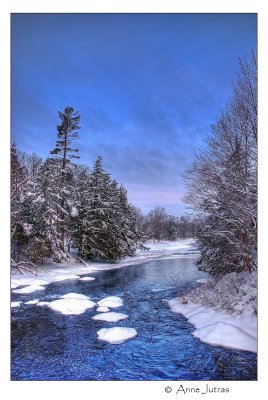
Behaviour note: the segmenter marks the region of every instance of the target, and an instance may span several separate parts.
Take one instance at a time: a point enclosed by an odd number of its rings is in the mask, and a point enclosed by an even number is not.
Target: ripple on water
[[[91,320],[97,308],[88,309],[81,315],[63,315],[46,307],[39,307],[34,304],[14,308],[12,324],[12,380],[252,380],[256,379],[256,355],[252,353],[216,347],[203,343],[191,335],[195,328],[182,316],[171,312],[167,303],[161,300],[175,297],[197,285],[196,280],[206,278],[206,274],[195,270],[193,259],[188,257],[168,260],[156,260],[135,266],[96,273],[94,281],[65,280],[48,284],[43,291],[38,292],[39,301],[50,301],[69,293],[78,293],[90,297],[90,301],[97,303],[102,299],[113,296],[123,299],[119,310],[130,318],[115,323]],[[114,327],[132,327],[139,333],[136,337],[121,344],[115,345],[98,340],[97,333],[100,329]],[[186,281],[178,288],[171,287],[170,280],[183,266],[186,272]],[[26,302],[36,299],[36,293],[22,294],[12,293],[12,301]],[[153,292],[152,288],[166,289]]]

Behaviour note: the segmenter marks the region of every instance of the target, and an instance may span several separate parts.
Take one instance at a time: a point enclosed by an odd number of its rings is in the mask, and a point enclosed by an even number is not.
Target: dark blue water
[[[12,311],[12,351],[11,380],[256,380],[256,355],[252,353],[215,347],[201,342],[190,334],[195,330],[181,315],[172,313],[164,300],[178,296],[196,286],[196,279],[205,276],[193,266],[193,259],[185,257],[166,260],[161,259],[130,267],[95,273],[96,280],[91,282],[66,281],[49,284],[40,297],[40,292],[26,295],[13,295],[13,301],[27,301],[37,297],[48,301],[63,294],[74,292],[85,294],[95,301],[107,296],[116,295],[123,299],[124,306],[114,310],[129,315],[129,319],[116,323],[100,322],[90,319],[96,313],[95,309],[86,311],[83,315],[65,316],[52,310],[32,305],[26,305]],[[97,340],[97,331],[102,327],[125,326],[135,328],[138,333],[137,337],[117,346]],[[174,283],[174,277],[178,277],[178,272],[183,275],[183,283],[176,278]]]

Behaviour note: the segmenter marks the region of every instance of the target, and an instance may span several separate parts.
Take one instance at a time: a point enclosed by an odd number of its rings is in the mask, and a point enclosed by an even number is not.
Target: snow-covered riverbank
[[[192,335],[203,341],[214,345],[256,352],[257,346],[257,323],[256,312],[257,280],[256,273],[251,274],[245,273],[237,274],[232,272],[221,279],[206,279],[199,282],[204,284],[193,291],[180,298],[169,300],[169,304],[172,311],[184,315],[197,330]],[[16,271],[12,271],[11,280],[11,287],[14,294],[25,294],[34,292],[41,293],[48,283],[64,280],[94,280],[94,273],[98,271],[120,268],[143,263],[148,260],[187,257],[193,257],[198,254],[194,239],[186,239],[173,242],[146,242],[147,251],[137,251],[133,257],[126,258],[117,263],[111,263],[88,261],[86,265],[78,262],[71,262],[67,264],[57,264],[50,261],[38,267],[36,276],[27,272],[23,275]],[[20,305],[14,303],[14,308]],[[93,276],[82,277],[89,274]]]
[[[204,342],[214,345],[231,348],[250,351],[257,352],[257,320],[256,316],[257,290],[257,277],[255,272],[251,274],[245,272],[241,273],[231,273],[218,280],[209,279],[207,283],[182,297],[169,300],[169,304],[172,311],[184,315],[196,329],[192,335]]]
[[[144,262],[144,261],[157,258],[184,257],[191,254],[195,251],[195,239],[183,239],[175,241],[148,242],[144,244],[149,250],[137,250],[134,256],[125,258],[117,263],[100,262],[92,261],[87,261],[86,265],[76,261],[70,262],[67,264],[60,264],[49,261],[37,267],[37,276],[27,272],[23,275],[13,269],[11,276],[11,287],[14,291],[19,286],[27,285],[30,287],[24,289],[24,293],[41,290],[43,286],[53,282],[68,279],[83,279],[82,275],[87,275],[99,271],[125,267],[131,265],[136,265]]]

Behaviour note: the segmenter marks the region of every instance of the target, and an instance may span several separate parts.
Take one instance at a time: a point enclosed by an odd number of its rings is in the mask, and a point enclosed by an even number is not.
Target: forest
[[[24,266],[42,263],[45,258],[51,258],[57,262],[65,262],[71,259],[71,250],[76,250],[79,257],[86,258],[97,258],[109,261],[116,261],[127,255],[132,255],[138,247],[142,247],[145,240],[149,239],[158,240],[172,240],[195,236],[199,222],[186,216],[176,217],[167,214],[164,208],[156,207],[146,215],[139,209],[129,203],[126,189],[120,185],[104,170],[101,156],[97,159],[93,167],[74,163],[74,159],[79,159],[78,150],[72,143],[78,138],[80,115],[70,107],[66,107],[65,112],[58,112],[61,123],[57,128],[57,140],[55,148],[50,151],[50,156],[45,161],[35,153],[29,154],[17,150],[14,142],[11,149],[11,249],[13,266]]]
[[[173,240],[190,237],[197,238],[200,251],[200,257],[197,264],[200,269],[215,275],[224,275],[230,272],[252,271],[256,269],[257,234],[257,53],[253,50],[251,56],[240,61],[240,70],[234,85],[234,92],[227,105],[220,113],[208,136],[205,149],[197,152],[192,167],[183,173],[187,191],[183,199],[192,211],[192,215],[177,217],[168,214],[163,207],[156,207],[146,215],[129,202],[126,188],[119,184],[104,170],[102,158],[98,157],[92,168],[87,165],[74,163],[79,158],[77,144],[80,116],[72,107],[66,107],[64,111],[58,113],[61,122],[57,127],[57,139],[55,148],[50,151],[50,155],[45,161],[37,155],[18,151],[14,142],[11,149],[11,249],[13,266],[41,263],[48,257],[57,262],[67,262],[71,257],[71,251],[76,250],[79,257],[86,258],[97,258],[114,262],[126,256],[133,255],[137,248],[144,248],[145,240]]]

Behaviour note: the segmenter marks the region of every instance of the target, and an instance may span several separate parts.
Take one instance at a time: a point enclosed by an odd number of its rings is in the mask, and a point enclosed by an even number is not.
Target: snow
[[[149,241],[144,243],[144,246],[149,249],[148,253],[152,255],[153,254],[163,255],[170,254],[174,254],[174,252],[178,251],[182,252],[186,252],[186,253],[190,251],[192,254],[193,248],[195,244],[195,240],[193,239],[179,239],[181,240],[173,241]],[[138,250],[137,249],[136,254],[144,254],[144,250]]]
[[[115,308],[122,306],[123,306],[123,304],[122,299],[116,296],[109,296],[97,302],[98,306],[101,306]]]
[[[38,306],[45,307],[49,305],[51,303],[44,301],[40,301],[42,302],[38,302],[36,305]]]
[[[29,305],[33,305],[38,303],[39,301],[39,299],[33,299],[35,300],[31,300],[24,303],[24,304]]]
[[[70,293],[66,294],[60,297],[62,299],[81,299],[85,300],[89,299],[89,297],[85,295],[77,293]]]
[[[210,281],[210,278],[203,278],[201,279],[197,279],[196,282],[199,283],[206,283]]]
[[[48,305],[49,308],[62,314],[67,315],[76,315],[84,313],[87,309],[89,309],[93,308],[96,304],[96,303],[92,301],[87,299],[69,298],[62,298],[64,299],[60,299],[50,302]]]
[[[97,332],[99,340],[108,342],[112,344],[120,344],[124,342],[137,336],[137,332],[134,328],[120,327],[114,327],[112,328],[104,328],[100,330]]]
[[[45,287],[37,285],[30,285],[20,289],[14,289],[13,288],[12,293],[21,294],[27,294],[31,293],[35,291],[44,290],[45,288]]]
[[[83,276],[80,279],[79,275],[91,274],[98,271],[107,270],[125,267],[132,265],[137,265],[160,257],[164,259],[186,257],[193,257],[193,253],[195,250],[195,241],[192,239],[182,239],[175,241],[147,242],[143,244],[150,249],[147,251],[137,250],[134,256],[126,257],[119,262],[114,264],[103,262],[90,261],[86,265],[79,262],[75,259],[67,263],[59,264],[47,259],[45,263],[37,267],[38,279],[44,280],[43,285],[53,282],[69,279],[78,279],[82,281],[86,281],[93,280],[93,277]],[[11,287],[14,288],[24,285],[31,285],[37,280],[36,276],[26,271],[23,276],[17,270],[12,270],[11,283]]]
[[[55,276],[53,281],[55,282],[64,280],[79,279],[79,276],[78,276],[74,274],[68,274],[64,275],[57,275]]]
[[[117,322],[125,319],[129,316],[122,313],[112,312],[108,312],[103,314],[98,314],[92,317],[92,319],[100,321],[113,322]]]
[[[31,285],[39,285],[43,286],[48,284],[49,282],[47,280],[41,279],[34,279],[31,283]]]
[[[80,281],[91,281],[96,280],[94,279],[96,278],[87,276],[85,277],[79,278]]]
[[[99,306],[96,310],[98,312],[108,312],[111,310],[107,307],[103,306]]]
[[[177,298],[168,301],[170,307],[173,312],[179,313],[188,319],[188,322],[192,324],[197,329],[193,332],[193,336],[204,342],[222,347],[237,349],[254,352],[257,352],[257,319],[251,314],[246,311],[239,315],[235,316],[225,312],[216,310],[210,307],[206,307],[201,305],[192,303],[182,304],[182,298]]]
[[[13,308],[20,307],[20,306],[22,302],[20,301],[16,302],[11,302],[11,308]]]
[[[242,329],[238,327],[228,323],[219,321],[218,322],[208,325],[196,330],[193,334],[194,338],[198,338],[202,341],[213,345],[230,348],[249,351],[253,352],[257,352],[257,348],[256,337],[250,335]]]
[[[212,307],[220,311],[226,311],[231,314],[236,315],[242,314],[240,312],[246,311],[254,316],[257,314],[257,276],[256,271],[251,273],[247,272],[242,272],[238,273],[234,272],[227,274],[220,278],[211,278],[203,285],[190,292],[183,296],[183,303],[196,303],[205,306]]]

